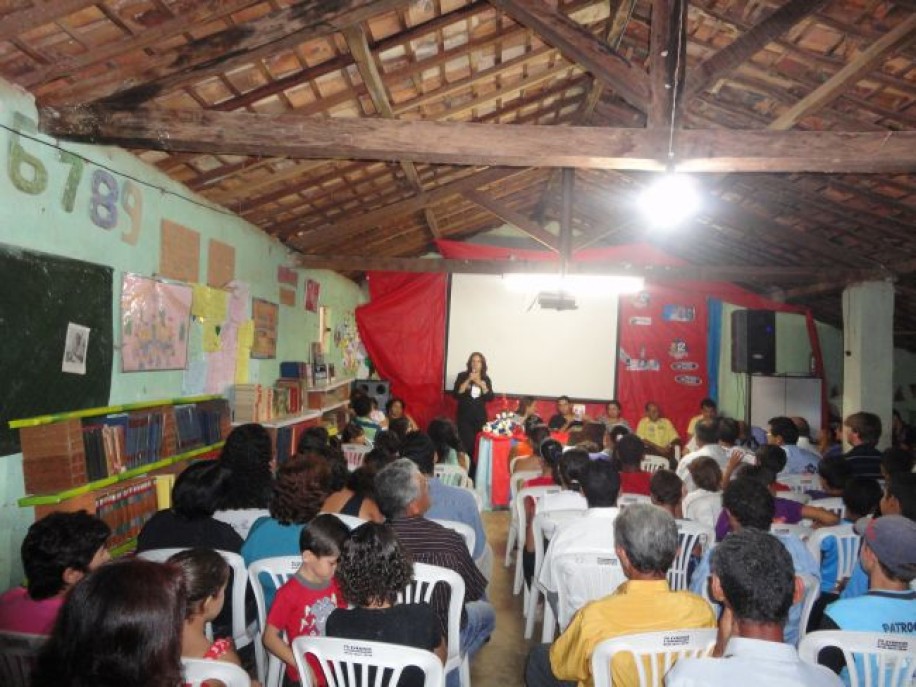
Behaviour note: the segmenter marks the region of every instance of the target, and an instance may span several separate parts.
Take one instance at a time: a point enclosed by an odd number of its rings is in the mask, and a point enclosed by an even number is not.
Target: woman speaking
[[[467,362],[467,370],[458,374],[454,387],[454,394],[458,403],[456,424],[464,449],[472,458],[470,474],[472,478],[476,469],[476,436],[487,420],[486,403],[494,397],[491,380],[487,374],[487,365],[485,357],[479,352],[473,352]]]

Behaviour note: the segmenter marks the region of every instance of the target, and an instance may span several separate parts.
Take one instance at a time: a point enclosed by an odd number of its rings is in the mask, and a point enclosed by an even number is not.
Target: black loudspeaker
[[[731,315],[732,349],[731,367],[733,372],[743,373],[774,374],[776,359],[776,335],[775,312],[770,310],[736,310]]]
[[[355,380],[355,389],[363,392],[376,400],[381,411],[385,412],[386,405],[390,397],[390,385],[388,381],[384,380]]]

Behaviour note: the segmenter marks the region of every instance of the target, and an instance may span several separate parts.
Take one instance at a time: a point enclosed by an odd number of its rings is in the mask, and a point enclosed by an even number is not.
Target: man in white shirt
[[[702,420],[696,423],[694,427],[695,432],[694,437],[698,448],[681,459],[677,466],[676,471],[687,487],[688,491],[692,491],[695,487],[689,473],[689,465],[701,457],[709,457],[716,461],[723,470],[729,460],[725,450],[718,444],[718,421],[714,420]]]
[[[792,560],[787,550],[774,536],[758,530],[744,529],[729,536],[713,550],[711,588],[713,598],[725,606],[719,621],[717,641],[712,658],[681,658],[665,677],[665,687],[728,687],[739,684],[743,687],[837,687],[843,684],[835,674],[823,667],[802,662],[793,646],[784,643],[783,630],[791,605],[802,598],[804,591],[801,580],[795,577]]]
[[[819,454],[804,449],[797,445],[799,432],[794,422],[788,417],[779,416],[769,420],[768,425],[767,439],[768,443],[782,447],[787,457],[787,463],[781,475],[792,474],[816,474],[818,464],[821,458]]]

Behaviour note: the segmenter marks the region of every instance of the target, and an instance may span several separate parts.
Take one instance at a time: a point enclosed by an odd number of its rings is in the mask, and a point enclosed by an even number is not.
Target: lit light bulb
[[[676,173],[666,173],[643,191],[639,198],[639,206],[654,227],[665,229],[674,227],[697,212],[700,207],[700,197],[695,181],[689,176]]]

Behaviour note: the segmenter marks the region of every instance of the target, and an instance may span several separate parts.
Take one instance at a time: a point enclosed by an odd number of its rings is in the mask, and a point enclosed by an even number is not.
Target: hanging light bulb
[[[695,180],[687,175],[671,172],[667,172],[643,191],[639,198],[639,206],[654,228],[669,229],[674,227],[697,212],[701,206],[700,197]]]

